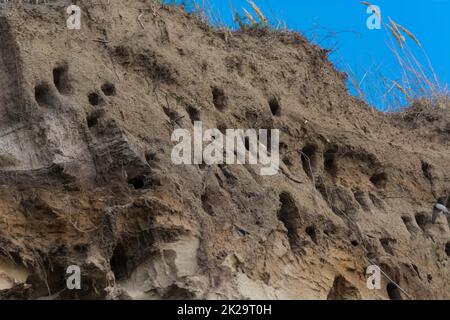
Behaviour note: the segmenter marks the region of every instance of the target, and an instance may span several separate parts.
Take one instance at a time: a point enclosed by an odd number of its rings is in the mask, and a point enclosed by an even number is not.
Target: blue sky
[[[381,30],[369,30],[365,24],[369,16],[366,12],[367,7],[363,5],[357,0],[254,0],[270,20],[280,19],[286,22],[288,28],[296,30],[308,36],[308,38],[321,45],[333,49],[331,59],[344,71],[352,70],[358,83],[362,79],[366,71],[370,71],[361,85],[371,101],[381,109],[385,107],[381,101],[377,101],[378,91],[374,90],[375,74],[377,70],[385,76],[399,82],[400,70],[386,44],[388,40],[384,26]],[[421,43],[434,67],[439,80],[442,84],[450,83],[450,20],[448,16],[450,12],[450,0],[372,0],[371,3],[380,7],[385,22],[388,16],[414,33]],[[204,0],[212,6],[212,11],[226,24],[233,25],[233,11],[242,12],[242,7],[252,10],[246,0]],[[418,52],[418,59],[424,56]],[[425,60],[420,61],[426,65]]]

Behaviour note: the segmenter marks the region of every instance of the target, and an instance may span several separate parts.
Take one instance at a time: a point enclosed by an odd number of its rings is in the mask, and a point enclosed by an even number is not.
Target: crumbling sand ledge
[[[415,299],[450,298],[449,224],[442,215],[434,226],[431,222],[431,206],[438,196],[450,201],[449,151],[450,119],[447,105],[430,109],[422,102],[403,115],[383,115],[347,94],[344,78],[327,59],[327,52],[308,43],[301,35],[288,33],[230,34],[217,31],[178,8],[158,5],[151,1],[78,2],[84,11],[82,31],[67,31],[64,6],[6,6],[0,10],[0,67],[1,101],[0,132],[0,298],[51,298],[172,299],[180,298],[359,299],[407,298],[383,279],[382,291],[367,290],[365,271],[370,258]],[[175,127],[190,128],[198,118],[209,128],[278,128],[281,132],[281,156],[285,170],[276,176],[260,177],[253,166],[174,166],[170,159],[170,135]],[[65,290],[65,268],[75,263],[82,268],[82,291]],[[213,104],[219,91],[225,104]],[[310,158],[311,171],[303,154]]]

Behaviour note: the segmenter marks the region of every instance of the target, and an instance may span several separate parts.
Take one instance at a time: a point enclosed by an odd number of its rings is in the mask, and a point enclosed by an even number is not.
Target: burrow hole
[[[200,121],[200,114],[199,110],[191,106],[188,106],[186,109],[187,112],[192,123],[194,123],[196,121]]]
[[[49,85],[45,83],[44,83],[37,85],[35,88],[35,99],[39,105],[44,106],[50,106],[54,104],[55,100],[51,92],[51,89]]]
[[[312,179],[316,170],[317,162],[317,149],[318,149],[317,145],[313,144],[308,144],[302,149],[301,154],[301,158],[303,169],[308,176],[308,177]]]
[[[168,107],[163,107],[163,110],[166,115],[170,120],[175,121],[179,120],[180,118],[177,112],[174,110]]]
[[[102,97],[96,92],[92,92],[88,94],[88,98],[89,102],[92,106],[97,106],[101,105],[104,102]]]
[[[95,111],[90,113],[89,113],[87,117],[86,116],[86,120],[88,128],[92,128],[97,126],[100,118],[101,118],[103,114],[101,112]]]
[[[450,257],[450,241],[446,243],[445,248],[445,252],[448,257]]]
[[[352,284],[343,277],[344,276],[338,275],[340,276],[335,277],[333,284],[327,296],[327,300],[351,300],[360,299],[360,293],[358,289]]]
[[[223,111],[227,106],[227,100],[228,100],[225,94],[224,90],[218,87],[212,87],[213,104],[218,110]]]
[[[214,215],[214,208],[211,204],[210,202],[210,198],[207,192],[206,192],[201,195],[202,206],[203,208],[206,213],[212,216]]]
[[[72,90],[70,83],[69,77],[68,66],[67,64],[63,64],[65,65],[58,66],[53,69],[53,78],[54,84],[58,91],[62,94],[70,94]]]
[[[381,189],[385,188],[387,183],[388,175],[384,172],[379,172],[381,173],[377,173],[371,176],[370,180],[373,185],[378,188]]]
[[[288,237],[291,248],[299,247],[300,240],[298,234],[298,230],[301,226],[301,222],[298,209],[295,203],[295,201],[290,194],[286,192],[282,192],[279,198],[281,205],[277,215],[279,220],[283,223],[288,232]]]
[[[279,101],[277,98],[274,97],[269,100],[269,105],[272,115],[276,116],[280,116],[281,114],[281,109]]]
[[[304,230],[316,245],[318,243],[318,239],[316,227],[314,226],[309,226]]]
[[[391,300],[403,300],[399,289],[394,283],[390,282],[391,283],[388,283],[386,288],[388,295]]]
[[[125,248],[122,244],[118,244],[115,248],[113,252],[113,254],[110,260],[110,264],[111,270],[114,274],[117,281],[124,278],[127,277],[129,272],[128,259]]]
[[[411,265],[414,271],[418,277],[418,278],[422,279],[419,269],[415,264],[413,264]]]
[[[152,150],[147,150],[144,155],[146,160],[149,165],[154,162],[159,161],[159,158],[157,152]]]
[[[147,187],[147,178],[143,175],[138,175],[128,179],[128,184],[132,185],[134,189],[139,190],[139,189],[143,189]]]
[[[338,151],[338,146],[334,146],[330,148],[324,153],[324,169],[333,176],[337,176],[337,171],[338,169],[336,159]]]
[[[426,217],[428,216],[423,213],[416,213],[415,218],[417,224],[420,228],[421,230],[425,232],[425,228],[427,224],[429,219]]]
[[[425,178],[431,183],[429,184],[433,184],[433,181],[432,168],[430,164],[424,161],[422,161],[421,164],[421,168]]]
[[[116,90],[115,85],[110,82],[105,82],[101,87],[101,89],[105,96],[112,96],[116,95]]]

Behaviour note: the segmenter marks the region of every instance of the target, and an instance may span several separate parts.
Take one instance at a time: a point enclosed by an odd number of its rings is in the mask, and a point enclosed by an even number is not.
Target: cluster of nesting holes
[[[295,201],[290,194],[286,192],[282,192],[279,198],[281,206],[277,214],[278,218],[284,225],[288,232],[288,237],[291,248],[295,248],[299,246],[298,230],[301,225],[301,223],[298,209],[295,203]]]
[[[213,103],[216,108],[221,111],[223,111],[227,106],[227,98],[225,94],[224,90],[218,87],[212,87],[212,91]]]

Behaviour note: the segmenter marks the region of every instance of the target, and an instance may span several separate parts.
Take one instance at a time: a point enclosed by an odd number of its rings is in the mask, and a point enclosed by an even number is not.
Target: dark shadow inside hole
[[[105,96],[112,96],[116,94],[116,90],[115,85],[109,82],[105,82],[102,86],[101,89]]]
[[[387,284],[387,288],[386,288],[388,295],[391,300],[403,300],[399,288],[393,283],[391,282]]]
[[[295,201],[289,193],[285,192],[280,194],[280,198],[281,206],[277,214],[278,218],[284,225],[288,232],[288,237],[291,248],[295,248],[299,246],[300,240],[298,234],[298,229],[301,225],[301,222],[298,209],[295,203]]]
[[[429,219],[428,219],[426,215],[422,213],[418,213],[415,215],[415,219],[417,224],[422,230],[423,231],[425,231],[425,228],[427,224]]]
[[[205,193],[203,193],[201,197],[202,205],[203,208],[206,213],[212,216],[214,215],[214,208],[211,204],[209,200],[210,200],[208,195],[206,191]]]
[[[164,300],[193,300],[195,296],[196,295],[192,292],[185,288],[181,288],[175,284],[172,284],[165,292],[162,298]]]
[[[169,117],[170,120],[175,121],[179,119],[180,118],[177,112],[174,110],[168,107],[163,107],[163,110],[167,117]]]
[[[98,125],[98,121],[99,117],[98,114],[94,113],[90,113],[87,117],[86,119],[88,127],[88,128],[92,128]]]
[[[337,168],[336,158],[338,150],[338,146],[334,146],[326,151],[324,154],[324,166],[325,170],[333,176],[337,175],[338,166]]]
[[[317,244],[317,234],[315,226],[308,226],[305,230],[305,231],[312,240],[313,242]]]
[[[431,173],[432,168],[430,164],[424,161],[422,161],[421,164],[422,171],[425,177],[430,183],[431,184],[433,183],[433,179],[432,172]]]
[[[271,98],[269,101],[269,105],[272,115],[276,116],[280,116],[281,114],[281,108],[279,102],[277,98]]]
[[[281,114],[281,110],[280,103],[279,103],[277,98],[272,98],[269,100],[269,104],[270,110],[274,116],[280,116]]]
[[[51,93],[49,84],[40,84],[35,87],[35,99],[39,105],[44,106],[50,106],[54,104],[54,98]]]
[[[134,188],[135,189],[144,189],[142,188],[146,187],[146,177],[142,175],[140,175],[133,177],[128,180],[128,184],[132,185]]]
[[[156,152],[151,150],[147,150],[149,151],[145,152],[145,158],[148,164],[150,164],[154,162],[159,160]]]
[[[102,99],[99,94],[95,92],[92,92],[88,94],[88,99],[90,104],[94,106],[98,106],[99,105],[103,102]]]
[[[60,93],[63,94],[67,94],[71,93],[72,88],[71,87],[69,78],[68,67],[67,65],[62,65],[64,66],[59,66],[53,69],[53,79],[55,86]]]
[[[356,300],[361,298],[359,290],[342,276],[340,275],[335,278],[332,287],[329,292],[327,296],[327,300]]]
[[[195,108],[191,106],[188,106],[186,110],[192,123],[194,123],[196,121],[200,121],[200,112]]]
[[[226,97],[223,89],[217,87],[213,87],[212,89],[213,103],[215,107],[219,110],[223,111],[226,108],[227,104],[227,97]]]
[[[119,280],[124,278],[127,277],[129,272],[128,267],[128,258],[124,247],[122,244],[118,244],[115,248],[113,252],[113,254],[110,260],[110,265],[111,269],[115,276],[116,280]]]
[[[382,173],[378,173],[371,176],[370,180],[373,185],[378,188],[381,189],[386,187],[388,177],[386,173],[384,172],[380,172]]]
[[[448,257],[450,257],[450,241],[446,243],[445,248],[445,252]]]
[[[422,279],[421,275],[420,274],[419,268],[414,264],[412,264],[412,267],[418,277],[418,278]]]
[[[308,144],[302,149],[301,156],[301,160],[303,168],[303,169],[308,176],[308,177],[312,179],[315,172],[317,159],[317,146],[313,144]]]

